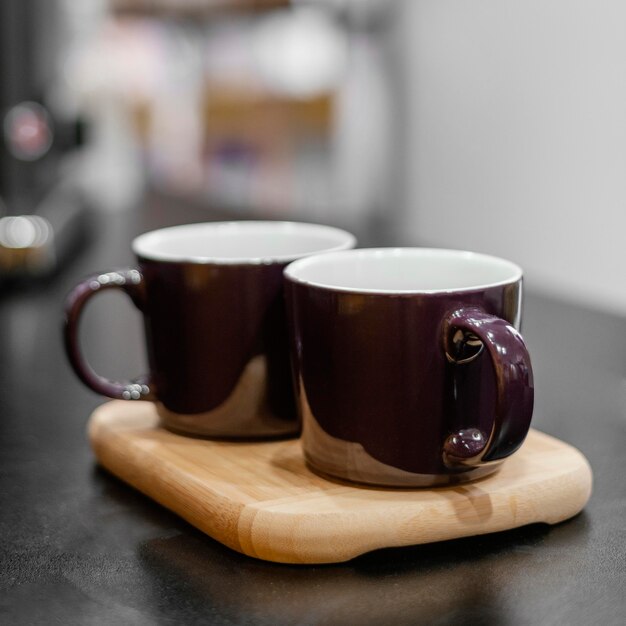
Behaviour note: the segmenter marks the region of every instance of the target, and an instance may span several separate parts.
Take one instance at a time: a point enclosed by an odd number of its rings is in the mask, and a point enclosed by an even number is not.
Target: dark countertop
[[[70,371],[62,351],[60,328],[62,301],[69,288],[88,272],[133,264],[128,242],[138,232],[170,223],[203,219],[202,213],[184,214],[166,203],[153,200],[145,211],[112,214],[100,220],[101,237],[53,281],[0,293],[0,623],[9,624],[355,624],[472,624],[610,625],[626,623],[626,319],[588,310],[527,290],[523,331],[534,361],[537,401],[533,425],[578,447],[592,463],[595,480],[593,497],[582,515],[555,527],[536,525],[497,534],[418,547],[382,550],[336,566],[290,566],[265,563],[238,554],[217,543],[96,466],[85,436],[86,418],[102,400],[84,388]],[[118,377],[139,375],[143,367],[140,317],[122,297],[105,295],[87,311],[83,329],[87,355],[103,374]]]

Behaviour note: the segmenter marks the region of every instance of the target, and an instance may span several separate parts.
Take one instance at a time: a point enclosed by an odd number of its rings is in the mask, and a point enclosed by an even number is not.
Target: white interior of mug
[[[504,259],[482,254],[457,250],[418,248],[384,248],[351,250],[295,261],[286,268],[285,275],[289,280],[330,289],[363,293],[430,293],[456,291],[467,291],[516,282],[522,275],[521,269],[513,263]]]
[[[158,261],[229,264],[286,262],[316,253],[343,250],[353,247],[356,242],[354,236],[345,231],[328,226],[293,222],[251,221],[236,221],[192,224],[172,227],[150,232],[137,237],[133,242],[132,249],[137,256]]]

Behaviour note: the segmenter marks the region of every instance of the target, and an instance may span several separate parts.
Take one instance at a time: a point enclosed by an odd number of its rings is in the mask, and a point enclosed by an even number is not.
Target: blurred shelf
[[[110,0],[110,7],[116,15],[167,17],[194,19],[208,18],[221,13],[234,12],[261,12],[290,6],[290,0]]]
[[[360,247],[376,247],[394,244],[389,238],[386,227],[376,222],[375,215],[347,218],[339,212],[323,215],[307,211],[287,213],[269,207],[265,210],[242,207],[225,206],[217,200],[195,194],[177,194],[154,188],[149,188],[144,199],[142,213],[143,218],[140,227],[141,232],[185,223],[208,221],[257,220],[283,220],[296,222],[319,223],[347,230],[356,236]]]

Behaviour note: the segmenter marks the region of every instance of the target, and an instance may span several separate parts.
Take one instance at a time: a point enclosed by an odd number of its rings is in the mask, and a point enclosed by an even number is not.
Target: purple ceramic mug
[[[322,473],[352,481],[389,486],[426,486],[467,481],[490,473],[522,444],[531,423],[534,393],[531,362],[519,329],[522,293],[522,271],[510,261],[476,253],[436,249],[405,248],[349,250],[296,261],[285,269],[286,287],[297,398],[303,421],[302,443],[307,463]]]
[[[138,261],[137,268],[94,274],[75,287],[66,301],[65,344],[70,362],[79,378],[94,391],[109,397],[128,400],[153,400],[165,426],[189,434],[222,437],[267,437],[297,434],[300,426],[293,398],[283,293],[283,270],[288,263],[303,256],[353,247],[356,239],[350,234],[338,229],[319,225],[283,222],[242,222],[183,225],[150,232],[136,238],[132,245]],[[83,307],[92,296],[108,289],[119,289],[126,293],[144,315],[149,374],[134,381],[113,382],[95,373],[84,359],[78,341],[78,325]]]

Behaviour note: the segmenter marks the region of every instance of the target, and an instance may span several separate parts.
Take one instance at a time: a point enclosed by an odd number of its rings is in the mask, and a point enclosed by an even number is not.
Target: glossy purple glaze
[[[270,401],[274,413],[286,419],[294,419],[293,396],[288,392],[290,379],[286,325],[282,303],[283,280],[282,275],[284,264],[258,265],[222,265],[183,263],[163,263],[139,258],[139,268],[144,277],[145,293],[144,312],[151,380],[156,384],[160,401],[170,410],[179,413],[198,413],[214,409],[226,399],[236,384],[245,366],[254,356],[263,355],[267,358]]]
[[[65,305],[64,341],[67,356],[76,374],[86,386],[103,395],[118,399],[138,399],[153,400],[157,397],[154,392],[154,385],[149,389],[146,379],[123,383],[110,380],[103,377],[94,372],[85,359],[80,348],[78,337],[78,327],[83,308],[91,297],[105,290],[118,289],[126,293],[140,310],[143,309],[145,295],[143,278],[138,270],[134,269],[123,270],[92,275],[76,286],[68,295]]]
[[[271,434],[296,434],[299,429],[291,382],[283,292],[283,270],[286,263],[258,264],[214,264],[162,262],[139,257],[138,270],[125,270],[92,276],[81,283],[69,294],[66,305],[65,341],[67,354],[74,369],[83,382],[98,393],[117,399],[157,399],[168,411],[178,414],[198,414],[213,411],[226,401],[237,384],[245,367],[256,356],[264,357],[267,375],[264,381],[269,407],[274,417],[284,422],[283,428],[274,424]],[[121,289],[128,294],[144,316],[150,373],[134,382],[120,383],[108,380],[95,373],[84,360],[77,339],[78,324],[81,312],[88,299],[102,290],[113,288]],[[254,425],[252,433],[222,432],[222,436],[264,436]]]
[[[529,428],[533,403],[533,383],[531,362],[521,337],[513,325],[519,322],[522,281],[474,290],[400,294],[357,292],[304,284],[288,277],[286,288],[299,407],[305,421],[304,454],[314,468],[338,477],[380,484],[425,485],[466,480],[493,470],[497,461],[511,454],[521,445]],[[369,464],[367,472],[359,476],[351,459],[358,456]]]
[[[129,400],[153,400],[164,426],[187,434],[217,437],[273,437],[298,434],[300,426],[294,400],[289,357],[289,346],[284,300],[284,268],[290,261],[316,253],[351,248],[356,241],[352,235],[336,228],[304,223],[242,221],[238,222],[189,224],[146,233],[132,241],[138,262],[137,268],[95,275],[80,283],[69,295],[66,302],[65,343],[70,363],[83,382],[98,393],[115,398]],[[78,327],[83,308],[90,298],[104,289],[123,289],[143,314],[150,373],[134,381],[120,383],[103,378],[93,371],[82,355],[78,340]]]

